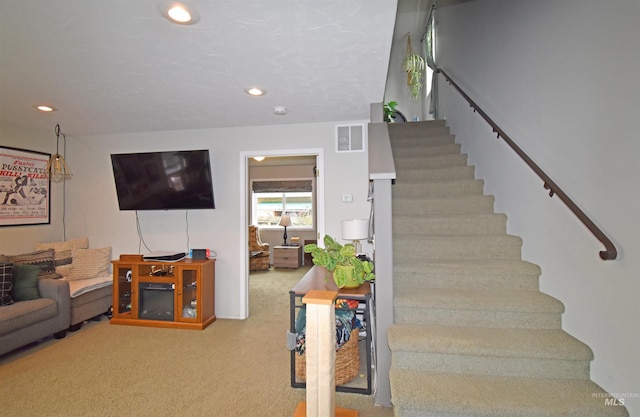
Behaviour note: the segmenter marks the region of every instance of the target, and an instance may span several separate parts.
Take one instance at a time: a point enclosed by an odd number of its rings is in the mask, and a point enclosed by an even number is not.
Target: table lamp
[[[352,240],[357,254],[361,254],[361,248],[360,241],[364,239],[368,239],[369,235],[369,223],[368,219],[355,219],[351,220],[342,220],[342,240]]]
[[[279,224],[279,226],[283,226],[284,228],[283,240],[284,240],[283,246],[287,246],[287,227],[292,225],[290,216],[285,214],[283,214],[280,219]]]

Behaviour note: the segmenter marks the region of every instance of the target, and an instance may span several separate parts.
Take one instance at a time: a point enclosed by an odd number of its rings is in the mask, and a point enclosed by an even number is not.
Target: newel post
[[[335,408],[335,343],[336,339],[335,324],[335,301],[339,292],[331,291],[311,290],[301,299],[306,306],[306,337],[305,341],[306,371],[306,403],[299,403],[293,417],[358,417],[357,411],[339,408]]]

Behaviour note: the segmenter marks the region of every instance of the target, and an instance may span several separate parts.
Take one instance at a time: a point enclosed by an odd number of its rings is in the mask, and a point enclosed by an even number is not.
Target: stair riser
[[[414,198],[402,198],[398,196],[393,198],[393,218],[404,215],[413,217],[421,215],[453,214],[490,213],[494,212],[494,196],[475,195],[477,196],[458,198],[431,198],[427,200],[423,200]]]
[[[393,219],[393,235],[401,239],[403,235],[410,234],[422,234],[427,236],[442,235],[452,236],[457,235],[477,235],[506,234],[506,216],[496,214],[448,217],[440,216],[434,216],[418,218],[404,217],[397,217]]]
[[[559,360],[555,359],[521,358],[485,356],[474,356],[425,352],[414,352],[392,351],[392,366],[405,369],[409,369],[460,374],[504,376],[512,376],[516,377],[524,375],[535,378],[589,379],[589,361]]]
[[[448,145],[456,142],[456,138],[448,132],[442,132],[442,133],[430,135],[416,135],[418,136],[407,135],[400,138],[393,138],[391,141],[391,147],[394,149],[405,147],[418,147],[427,146]]]
[[[394,288],[445,288],[476,289],[489,289],[493,288],[497,289],[516,290],[537,290],[539,283],[538,276],[516,276],[512,275],[502,276],[489,276],[485,277],[473,276],[447,275],[427,275],[419,271],[413,272],[399,272],[394,266]]]
[[[457,181],[443,181],[419,183],[404,183],[398,182],[392,188],[393,198],[409,198],[413,197],[432,198],[455,197],[474,195],[482,195],[484,183],[482,180],[459,180]]]
[[[441,135],[411,137],[395,138],[390,142],[393,150],[404,148],[419,148],[429,146],[435,146],[455,144],[455,136],[448,134],[439,134]]]
[[[403,126],[397,125],[389,125],[390,136],[392,140],[407,137],[426,137],[434,135],[450,134],[450,130],[448,126],[435,124],[427,127],[417,125],[413,124],[404,124]]]
[[[561,315],[553,312],[521,312],[499,311],[456,310],[444,309],[434,309],[426,307],[419,308],[396,306],[394,310],[395,323],[402,324],[431,325],[470,326],[500,328],[558,329],[561,325]]]
[[[396,172],[396,184],[404,182],[417,182],[434,181],[457,180],[468,179],[473,181],[474,177],[475,167],[471,166],[462,166],[458,167],[450,167],[434,169],[424,169],[401,170]]]
[[[424,237],[419,240],[407,237],[394,242],[394,258],[400,263],[404,261],[409,262],[415,258],[424,258],[434,260],[457,259],[521,259],[521,241],[518,237],[497,235],[484,237],[470,236],[451,237],[443,238],[438,237],[434,238]]]
[[[457,144],[446,144],[448,145],[418,147],[418,148],[413,147],[407,148],[401,147],[397,149],[392,148],[392,152],[394,156],[394,159],[403,157],[414,158],[418,157],[422,158],[443,155],[460,154],[461,145]]]
[[[435,157],[423,158],[405,158],[394,161],[397,175],[401,175],[404,170],[420,169],[439,168],[459,166],[467,166],[467,156],[462,154],[456,153],[458,154],[440,155]]]

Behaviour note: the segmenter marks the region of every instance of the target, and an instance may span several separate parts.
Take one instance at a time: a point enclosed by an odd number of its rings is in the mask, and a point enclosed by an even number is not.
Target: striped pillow
[[[72,249],[87,249],[89,246],[89,241],[87,236],[82,238],[72,239],[67,241],[47,242],[36,243],[34,246],[34,250],[52,249],[55,251],[54,258],[54,264],[56,267],[69,264],[72,262]]]
[[[105,248],[89,249],[72,249],[72,256],[73,260],[71,264],[70,272],[66,279],[69,280],[80,280],[93,278],[104,275],[109,275],[109,270],[111,258],[111,247],[103,247]]]
[[[54,262],[54,249],[45,249],[43,250],[37,250],[33,252],[16,255],[8,255],[9,261],[15,265],[37,265],[42,267],[42,271],[39,276],[40,279],[50,278],[51,279],[57,279],[62,276],[55,271]]]
[[[2,263],[0,266],[0,306],[4,306],[13,304],[14,300],[12,299],[11,294],[13,278],[13,263]]]

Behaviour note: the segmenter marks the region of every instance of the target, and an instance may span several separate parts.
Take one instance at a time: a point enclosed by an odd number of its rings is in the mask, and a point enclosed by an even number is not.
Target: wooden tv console
[[[187,259],[175,262],[143,261],[141,255],[122,255],[119,260],[112,261],[113,269],[113,315],[110,324],[119,324],[143,326],[194,329],[202,330],[215,321],[215,259],[203,260],[195,260]]]

